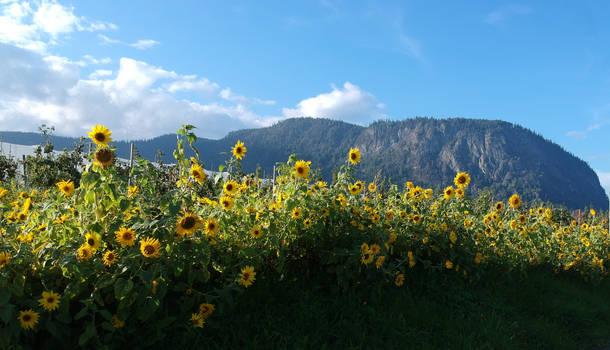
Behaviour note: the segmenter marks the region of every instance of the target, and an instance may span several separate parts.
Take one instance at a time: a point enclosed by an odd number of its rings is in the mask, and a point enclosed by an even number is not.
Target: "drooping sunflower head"
[[[254,238],[259,238],[263,235],[261,227],[258,225],[254,225],[250,230],[250,236]]]
[[[103,263],[108,266],[111,266],[117,259],[117,255],[114,251],[110,250],[108,251],[106,251],[103,256]]]
[[[215,236],[217,233],[219,229],[219,225],[218,221],[214,218],[209,218],[205,223],[204,225],[206,234],[208,235]]]
[[[93,126],[92,131],[88,132],[88,134],[91,139],[97,146],[102,147],[107,147],[109,142],[113,141],[111,137],[111,131],[104,126],[98,125]]]
[[[509,203],[511,207],[516,208],[520,207],[522,203],[521,199],[518,194],[513,194],[509,199]]]
[[[85,243],[79,247],[77,251],[77,255],[78,259],[82,261],[86,261],[89,260],[92,256],[94,251],[91,248],[89,244]]]
[[[157,238],[149,237],[141,241],[140,250],[142,254],[143,255],[148,258],[155,258],[159,257],[161,253],[160,248],[160,244]]]
[[[61,181],[57,183],[56,184],[56,185],[62,193],[64,196],[68,196],[72,194],[73,193],[75,188],[74,183],[70,180],[66,180],[68,181]]]
[[[176,225],[176,231],[178,235],[183,236],[190,236],[202,226],[202,220],[198,216],[191,213],[187,213],[180,219],[179,219]]]
[[[118,231],[115,232],[116,240],[119,243],[124,247],[127,246],[132,246],[134,245],[135,237],[135,233],[131,229],[123,227],[120,227]]]
[[[240,278],[237,282],[245,287],[248,287],[254,283],[255,279],[256,272],[255,272],[253,267],[251,266],[247,266],[241,270]]]
[[[204,319],[209,317],[214,311],[215,310],[215,306],[213,304],[207,303],[201,303],[199,307],[199,315],[204,318]]]
[[[31,309],[23,311],[20,311],[18,318],[18,319],[22,328],[27,330],[28,329],[33,329],[33,327],[37,324],[39,316],[39,314]]]
[[[94,251],[98,249],[100,247],[101,243],[101,235],[97,233],[87,233],[85,237],[85,243]]]
[[[220,198],[220,201],[219,201],[222,206],[224,210],[228,211],[232,209],[234,204],[232,197],[224,196]]]
[[[232,152],[233,154],[236,158],[241,160],[244,157],[247,150],[247,149],[244,145],[244,143],[238,140],[234,147],[233,146]]]
[[[400,273],[399,272],[396,276],[395,281],[394,280],[395,285],[399,287],[403,285],[405,277],[404,274]]]
[[[351,148],[348,154],[348,158],[351,164],[355,165],[359,163],[361,159],[361,155],[359,149],[357,148]]]
[[[42,298],[38,300],[40,305],[46,310],[48,311],[52,311],[56,309],[59,305],[60,301],[61,298],[59,294],[52,292],[54,291],[46,292],[46,291],[42,293]]]
[[[461,172],[457,174],[454,179],[454,184],[459,188],[464,188],[468,186],[470,182],[470,175],[464,172]]]
[[[304,179],[308,177],[310,170],[310,166],[311,162],[309,161],[307,162],[302,160],[298,160],[295,164],[294,169],[294,174],[298,177]]]
[[[94,156],[95,162],[95,163],[99,165],[103,168],[107,168],[108,167],[113,163],[114,159],[114,155],[113,151],[107,148],[101,148],[96,151]]]
[[[208,177],[207,176],[201,166],[197,164],[192,164],[194,165],[191,165],[190,173],[192,178],[200,184],[202,184],[204,180]]]

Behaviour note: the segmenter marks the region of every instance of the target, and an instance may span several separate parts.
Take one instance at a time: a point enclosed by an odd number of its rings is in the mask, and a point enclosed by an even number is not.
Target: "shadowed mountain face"
[[[452,184],[456,172],[467,171],[472,179],[467,192],[474,193],[488,187],[498,200],[506,200],[514,193],[519,193],[526,201],[535,200],[547,201],[572,208],[591,206],[598,208],[608,208],[608,199],[594,171],[583,161],[565,151],[561,147],[522,127],[502,121],[463,119],[440,119],[418,118],[401,121],[381,121],[364,127],[326,119],[296,118],[284,121],[267,128],[241,130],[230,133],[220,140],[199,139],[196,144],[206,168],[214,170],[229,157],[231,149],[238,139],[245,143],[248,150],[242,163],[245,172],[253,172],[260,165],[263,174],[271,174],[275,162],[285,162],[291,153],[297,153],[298,158],[312,161],[312,169],[321,168],[323,177],[327,180],[332,179],[332,172],[345,163],[350,147],[360,148],[363,160],[357,167],[357,177],[370,182],[381,169],[383,176],[398,184],[410,181],[425,188],[442,188]],[[165,135],[149,140],[135,141],[136,148],[142,157],[154,160],[159,149],[164,153],[163,160],[170,163],[177,138],[173,135]],[[43,142],[41,135],[30,133],[1,132],[2,141],[20,144],[35,144]],[[75,139],[54,136],[50,139],[58,149],[71,148]],[[129,146],[127,142],[114,142],[119,157],[129,158]]]

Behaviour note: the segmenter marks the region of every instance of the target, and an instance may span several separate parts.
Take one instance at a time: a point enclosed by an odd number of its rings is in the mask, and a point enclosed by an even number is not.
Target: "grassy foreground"
[[[377,287],[369,285],[356,286],[345,292],[323,288],[318,281],[307,279],[279,283],[262,280],[239,298],[232,311],[222,310],[206,325],[197,342],[214,348],[355,349],[383,349],[400,348],[429,349],[595,349],[610,342],[610,305],[607,301],[607,292],[610,284],[607,280],[596,286],[566,275],[554,276],[546,271],[530,271],[528,276],[501,276],[473,285],[453,276],[425,274],[422,270],[419,275],[411,274],[409,283],[400,288],[388,285]]]

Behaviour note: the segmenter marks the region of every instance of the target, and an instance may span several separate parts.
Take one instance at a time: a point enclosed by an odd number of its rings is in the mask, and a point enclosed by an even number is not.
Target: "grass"
[[[550,274],[546,271],[531,271],[527,277],[498,276],[476,284],[471,284],[453,276],[445,275],[426,275],[422,272],[410,274],[404,287],[398,288],[389,284],[383,286],[359,285],[345,291],[324,288],[324,282],[313,278],[282,282],[260,279],[238,298],[231,309],[219,309],[209,320],[196,340],[183,345],[227,349],[245,348],[260,349],[402,349],[406,348],[429,349],[590,349],[610,342],[610,305],[607,301],[610,282],[606,281],[598,285],[585,282],[576,277]],[[173,345],[179,344],[181,340],[171,339]]]

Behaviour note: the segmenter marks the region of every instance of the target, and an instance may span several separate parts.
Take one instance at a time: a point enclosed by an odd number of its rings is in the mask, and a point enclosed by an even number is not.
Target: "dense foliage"
[[[109,130],[97,125],[89,135],[96,144],[77,185],[67,177],[48,190],[26,188],[15,181],[4,181],[0,190],[0,348],[20,343],[41,346],[142,347],[160,342],[169,335],[179,335],[183,339],[200,339],[200,328],[214,322],[214,312],[239,312],[231,309],[235,298],[262,277],[286,281],[315,273],[317,280],[346,291],[363,282],[381,284],[386,288],[405,288],[413,271],[457,275],[467,283],[475,283],[491,272],[503,274],[513,271],[527,273],[532,267],[553,274],[571,274],[595,284],[608,274],[610,251],[607,214],[590,210],[575,218],[562,209],[524,203],[517,194],[497,202],[489,192],[476,198],[469,198],[470,175],[460,172],[440,192],[408,182],[400,185],[384,183],[380,178],[367,184],[356,177],[357,169],[367,156],[357,148],[349,149],[333,183],[322,182],[312,169],[317,164],[292,156],[279,166],[275,184],[241,172],[241,163],[254,153],[247,141],[225,149],[232,155],[223,168],[229,177],[205,175],[191,125],[178,131],[178,143],[174,155],[178,165],[166,171],[141,158],[129,172],[117,166]],[[186,145],[194,156],[187,157]]]

